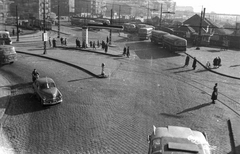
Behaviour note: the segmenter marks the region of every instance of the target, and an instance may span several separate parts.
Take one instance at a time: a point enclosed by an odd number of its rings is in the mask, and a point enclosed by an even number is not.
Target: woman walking
[[[213,105],[214,103],[215,105],[215,100],[217,100],[218,92],[217,83],[215,83],[215,85],[213,89],[213,92],[211,97]]]

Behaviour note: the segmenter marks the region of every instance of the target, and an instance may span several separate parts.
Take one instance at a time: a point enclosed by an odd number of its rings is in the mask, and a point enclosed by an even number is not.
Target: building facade
[[[70,9],[69,0],[51,0],[51,11],[55,13],[57,16],[58,14],[58,4],[59,6],[59,15],[62,16],[69,16]]]

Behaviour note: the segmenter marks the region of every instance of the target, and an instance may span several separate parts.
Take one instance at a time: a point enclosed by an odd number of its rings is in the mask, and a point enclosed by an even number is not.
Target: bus
[[[8,31],[0,31],[0,45],[11,45],[12,44],[12,40]]]
[[[152,33],[153,28],[149,28],[151,27],[147,28],[140,28],[138,32],[138,36],[140,40],[148,40],[150,37]]]
[[[163,36],[165,35],[169,35],[169,33],[167,32],[162,31],[158,30],[152,30],[152,34],[150,40],[151,38],[151,42],[158,44],[161,44],[162,46],[163,40]]]
[[[15,63],[13,62],[17,60],[16,56],[17,58],[17,54],[15,50],[15,47],[7,45],[1,45],[0,48],[0,64],[2,65],[6,64],[10,64]]]
[[[125,32],[133,33],[137,32],[136,25],[134,24],[128,23],[124,23],[123,26]]]
[[[170,35],[164,35],[163,38],[163,48],[164,48],[170,51],[177,52],[175,53],[181,52],[185,52],[187,47],[187,40],[183,38],[173,35],[169,34]]]

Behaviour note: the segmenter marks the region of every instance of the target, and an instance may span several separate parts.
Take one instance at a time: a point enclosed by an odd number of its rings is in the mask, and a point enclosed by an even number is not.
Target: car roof
[[[41,84],[48,83],[54,83],[53,79],[52,79],[48,77],[41,77],[43,78],[38,78],[36,81]]]
[[[168,137],[181,138],[186,139],[193,138],[197,139],[199,143],[204,144],[208,144],[208,143],[205,138],[202,132],[196,131],[186,127],[174,126],[169,126],[167,127],[156,127],[156,128],[153,134],[154,135],[153,137],[155,138]]]

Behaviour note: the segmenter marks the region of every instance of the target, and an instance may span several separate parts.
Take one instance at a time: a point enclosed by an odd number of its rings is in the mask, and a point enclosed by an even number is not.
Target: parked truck
[[[170,51],[177,52],[185,52],[187,48],[187,40],[183,38],[173,35],[169,34],[171,35],[164,35],[163,38],[163,48],[165,48]]]
[[[190,128],[177,126],[157,127],[153,126],[153,130],[152,134],[148,136],[148,141],[149,145],[148,154],[211,154],[210,146],[207,140],[207,136],[206,133],[194,130]]]

